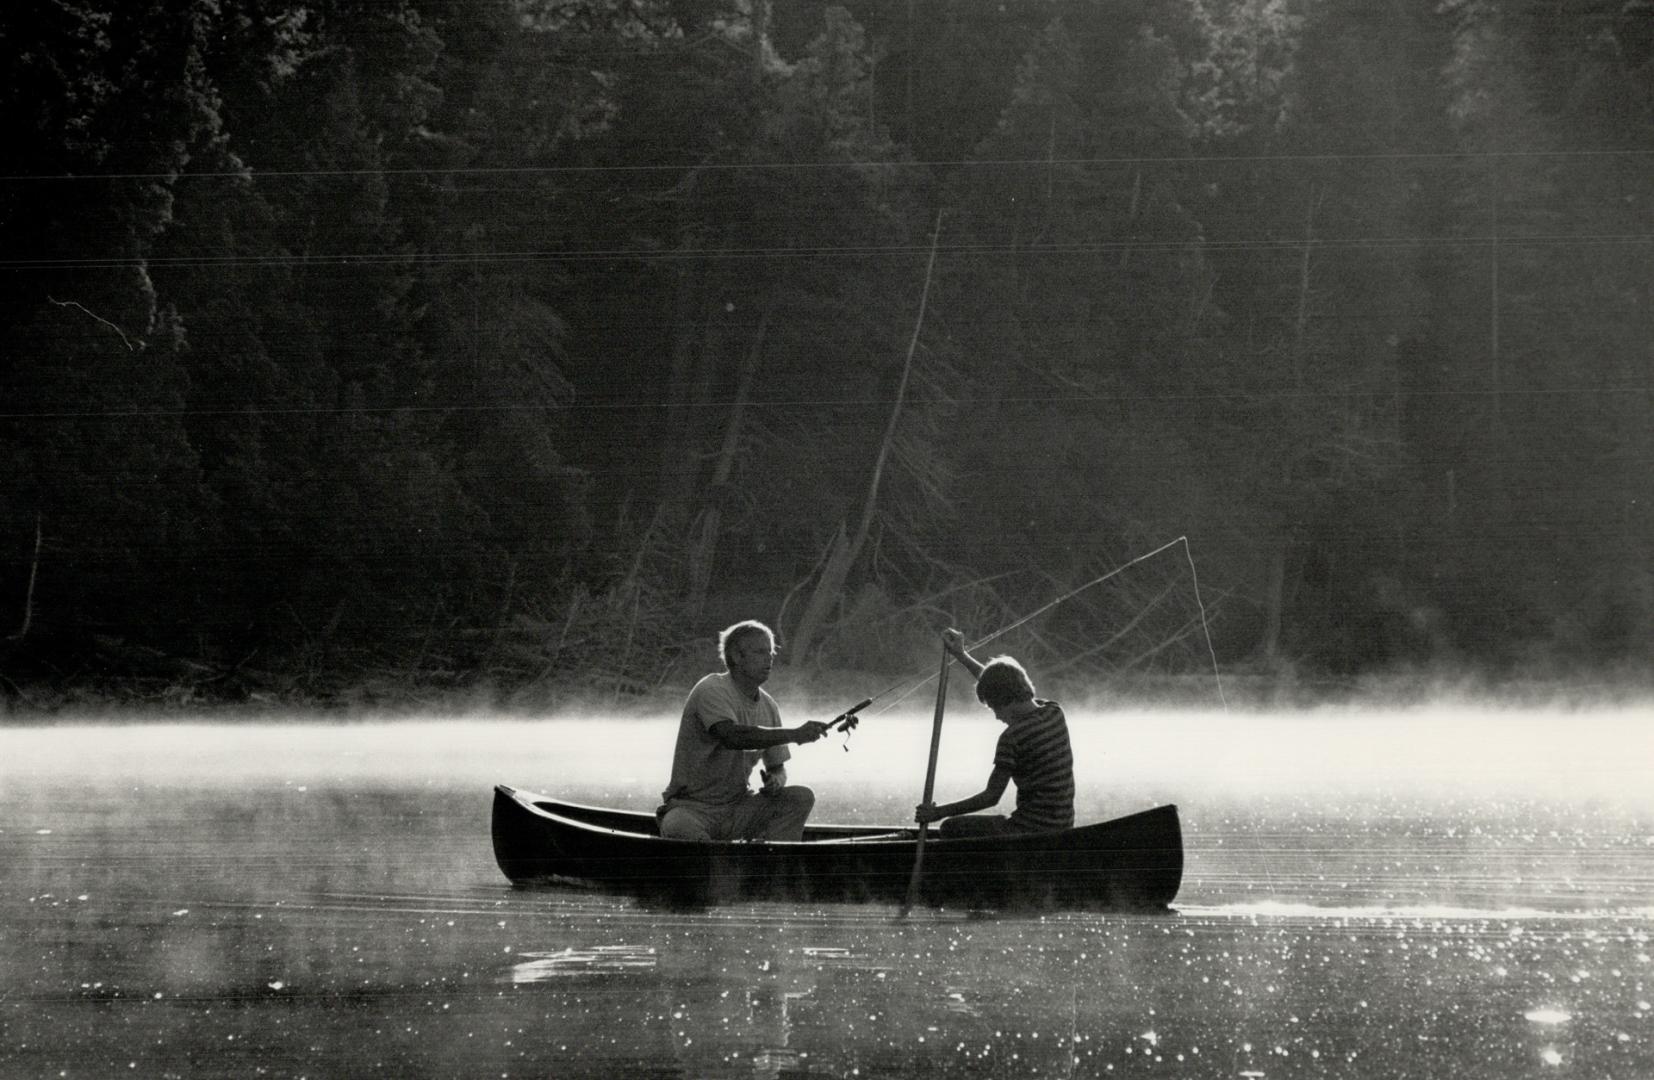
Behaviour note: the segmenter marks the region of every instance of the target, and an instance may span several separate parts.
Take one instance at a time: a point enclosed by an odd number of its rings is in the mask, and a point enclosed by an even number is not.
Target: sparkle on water
[[[0,1075],[380,1074],[618,1076],[1230,1076],[1439,1075],[1492,1080],[1554,1066],[1580,1076],[1654,1075],[1654,968],[1649,961],[1654,881],[1654,734],[1640,711],[1465,708],[1330,710],[1290,715],[1071,708],[1081,818],[1102,818],[1175,801],[1183,816],[1187,865],[1177,916],[1156,918],[1075,913],[1015,917],[848,906],[741,905],[701,912],[663,911],[598,894],[512,891],[492,863],[486,815],[494,782],[647,810],[663,785],[675,718],[574,717],[330,723],[90,725],[0,729],[0,999],[7,1009]],[[819,820],[903,822],[917,799],[929,737],[929,710],[868,716],[844,755],[839,738],[795,750],[789,778],[817,789]],[[971,795],[985,781],[999,724],[967,698],[950,705],[936,787],[939,800]]]
[[[1524,1014],[1525,1018],[1533,1023],[1550,1025],[1566,1023],[1571,1017],[1567,1011],[1556,1008],[1538,1008],[1530,1010]]]

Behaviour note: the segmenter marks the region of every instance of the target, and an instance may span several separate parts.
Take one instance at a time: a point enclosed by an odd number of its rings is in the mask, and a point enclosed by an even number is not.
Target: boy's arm
[[[996,765],[992,771],[984,790],[969,798],[941,805],[923,804],[916,809],[915,821],[925,823],[989,808],[997,805],[1003,796],[1011,778],[1009,770]]]
[[[965,648],[962,633],[955,629],[949,628],[943,632],[943,642],[946,650],[971,672],[973,678],[979,678],[985,666],[975,659]]]

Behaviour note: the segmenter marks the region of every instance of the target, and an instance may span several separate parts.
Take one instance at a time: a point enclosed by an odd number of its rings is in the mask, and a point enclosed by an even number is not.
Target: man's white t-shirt
[[[728,720],[741,725],[777,728],[781,726],[778,705],[760,686],[757,699],[747,698],[727,672],[706,675],[692,689],[686,701],[675,744],[670,782],[662,797],[665,802],[685,801],[709,805],[722,805],[737,801],[750,791],[749,780],[753,768],[761,758],[771,768],[790,760],[790,752],[784,744],[764,750],[734,750],[723,746],[709,732],[714,725]]]

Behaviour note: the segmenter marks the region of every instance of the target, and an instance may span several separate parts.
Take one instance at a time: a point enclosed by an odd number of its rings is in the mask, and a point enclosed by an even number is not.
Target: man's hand
[[[937,807],[932,803],[922,803],[916,807],[914,819],[917,823],[924,825],[939,820],[942,816],[937,811]]]
[[[808,721],[794,729],[794,742],[801,745],[816,741],[823,737],[828,731],[828,724],[818,721]]]
[[[784,766],[778,765],[761,771],[762,787],[762,793],[766,795],[773,795],[780,791],[786,784],[787,777]]]
[[[962,657],[965,651],[964,639],[961,631],[953,628],[943,630],[942,638],[945,649],[951,654],[957,657]]]

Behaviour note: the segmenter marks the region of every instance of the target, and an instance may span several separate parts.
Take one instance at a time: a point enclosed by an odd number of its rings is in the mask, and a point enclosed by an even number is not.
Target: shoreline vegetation
[[[555,709],[560,702],[675,699],[706,669],[719,627],[757,617],[776,628],[789,678],[862,696],[934,667],[942,626],[985,635],[1081,592],[998,642],[1048,686],[1216,704],[1214,662],[1240,706],[1307,705],[1371,693],[1594,696],[1654,680],[1654,443],[1647,236],[1654,235],[1653,113],[1654,27],[1645,2],[1494,0],[1074,0],[989,4],[863,0],[374,0],[64,0],[0,6],[0,119],[9,156],[0,198],[0,550],[0,707],[8,716],[131,710]]]
[[[156,675],[107,676],[67,686],[6,682],[0,726],[93,722],[175,722],[183,719],[232,722],[398,720],[481,717],[530,721],[589,714],[649,717],[675,715],[692,683],[716,665],[668,665],[651,688],[641,689],[593,673],[547,679],[528,686],[509,687],[485,680],[414,682],[389,672],[326,688],[261,688],[250,680],[237,680],[229,694],[222,678],[203,681]],[[1040,692],[1074,708],[1336,715],[1341,710],[1375,706],[1408,709],[1448,706],[1491,710],[1541,708],[1569,711],[1629,707],[1654,697],[1654,673],[1629,667],[1588,673],[1513,673],[1502,675],[1422,668],[1337,677],[1286,669],[1268,672],[1238,666],[1219,673],[1088,675],[1038,680]],[[879,695],[878,704],[928,712],[934,699],[934,672],[778,668],[767,685],[790,720],[827,719],[865,697]],[[968,680],[951,689],[952,710],[970,699]]]

